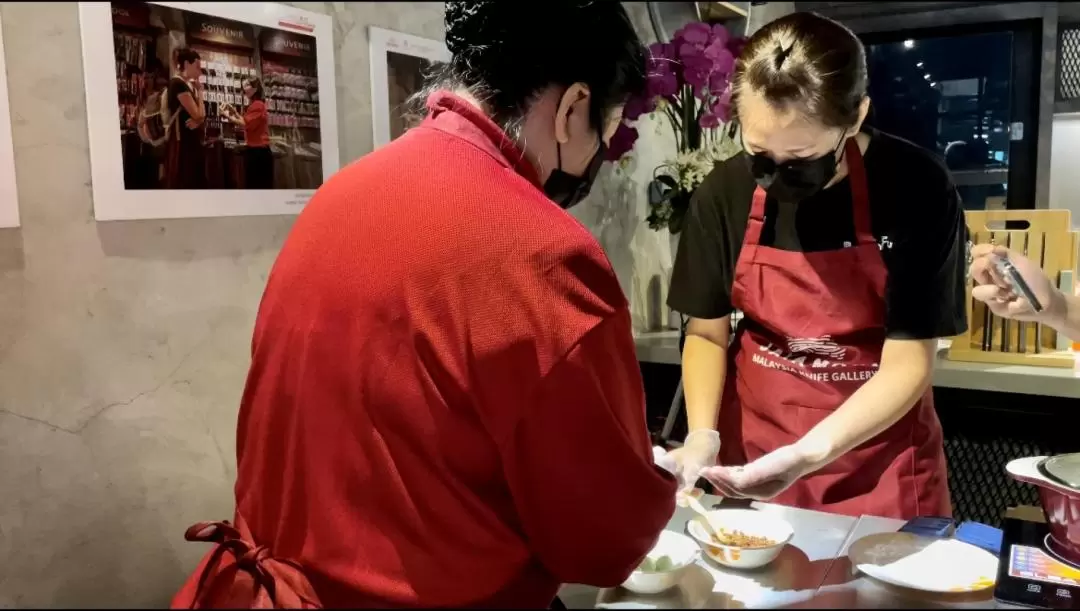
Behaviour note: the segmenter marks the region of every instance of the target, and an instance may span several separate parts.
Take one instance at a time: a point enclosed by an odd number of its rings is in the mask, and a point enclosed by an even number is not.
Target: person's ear
[[[583,83],[573,83],[562,95],[558,104],[555,117],[555,138],[558,143],[565,144],[569,141],[571,132],[578,131],[583,123],[585,128],[588,128],[589,116],[588,110],[590,99],[590,92],[587,85]],[[573,121],[574,127],[570,128]]]
[[[864,96],[859,106],[859,111],[857,123],[849,130],[848,137],[853,136],[859,132],[869,112],[871,102],[869,96]]]

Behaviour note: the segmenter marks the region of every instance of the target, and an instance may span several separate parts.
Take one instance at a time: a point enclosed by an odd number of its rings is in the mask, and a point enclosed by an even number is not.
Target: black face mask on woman
[[[606,148],[601,139],[598,149],[590,161],[583,176],[574,176],[562,170],[561,155],[561,144],[557,142],[557,168],[553,170],[543,185],[543,189],[546,195],[565,210],[581,202],[589,193],[596,179],[604,160]]]
[[[788,202],[796,202],[808,198],[822,189],[836,174],[838,161],[836,153],[843,145],[845,139],[842,135],[840,141],[832,151],[820,157],[811,159],[795,159],[779,164],[765,154],[747,154],[751,171],[757,183],[772,197],[779,201]]]

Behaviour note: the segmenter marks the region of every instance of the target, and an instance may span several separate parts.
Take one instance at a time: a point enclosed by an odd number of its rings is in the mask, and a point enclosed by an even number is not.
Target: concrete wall
[[[183,530],[194,521],[231,517],[235,414],[247,368],[251,326],[266,274],[292,222],[291,216],[100,223],[93,220],[78,12],[76,3],[10,3],[0,3],[9,83],[22,229],[0,231],[0,607],[163,606],[207,547],[182,541]],[[442,3],[296,3],[299,7],[334,15],[340,134],[343,164],[371,150],[367,25],[442,39]],[[643,178],[672,145],[669,136],[652,129],[632,183],[606,174],[591,200],[575,211],[603,240],[635,305],[635,321],[644,325],[643,299],[671,271],[668,234],[649,231],[644,225]],[[649,39],[644,3],[626,3]]]

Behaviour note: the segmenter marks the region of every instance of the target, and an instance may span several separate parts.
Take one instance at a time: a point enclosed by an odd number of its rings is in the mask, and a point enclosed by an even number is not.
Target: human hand
[[[654,464],[658,467],[665,470],[671,474],[677,477],[678,473],[678,467],[675,461],[664,448],[655,445],[652,449],[653,454]]]
[[[676,468],[676,474],[680,483],[680,491],[684,492],[694,488],[699,478],[699,473],[703,468],[715,465],[720,446],[720,440],[719,433],[714,430],[706,429],[699,429],[689,433],[684,441],[683,446],[667,453],[667,457],[674,461]]]
[[[748,498],[756,500],[771,500],[789,487],[797,480],[812,470],[812,462],[805,452],[795,443],[777,449],[743,466],[716,466],[703,469],[700,475],[709,481],[722,496],[733,498]]]
[[[1027,258],[1002,246],[980,244],[972,247],[970,273],[976,284],[972,291],[972,297],[985,303],[992,313],[1000,317],[1024,321],[1046,322],[1065,315],[1065,298],[1038,265]],[[1015,293],[1009,281],[998,272],[994,264],[995,257],[1007,258],[1017,270],[1043,308],[1042,312],[1036,312],[1029,301],[1024,297]]]
[[[186,120],[185,125],[190,129],[196,129],[202,123],[194,119],[190,118]]]

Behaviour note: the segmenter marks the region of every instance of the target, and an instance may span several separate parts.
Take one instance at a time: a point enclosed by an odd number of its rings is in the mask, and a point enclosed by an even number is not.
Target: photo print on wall
[[[3,46],[2,27],[0,27],[0,229],[19,227],[20,223],[12,134],[5,61]]]
[[[97,220],[198,217],[297,213],[326,178],[339,168],[331,17],[272,3],[84,2],[80,7],[90,137],[95,213]],[[93,85],[115,80],[116,88]]]
[[[374,147],[378,148],[396,138],[423,118],[422,114],[412,113],[407,103],[410,97],[422,88],[425,77],[436,64],[450,61],[450,54],[444,43],[376,27],[369,27],[373,134]]]

